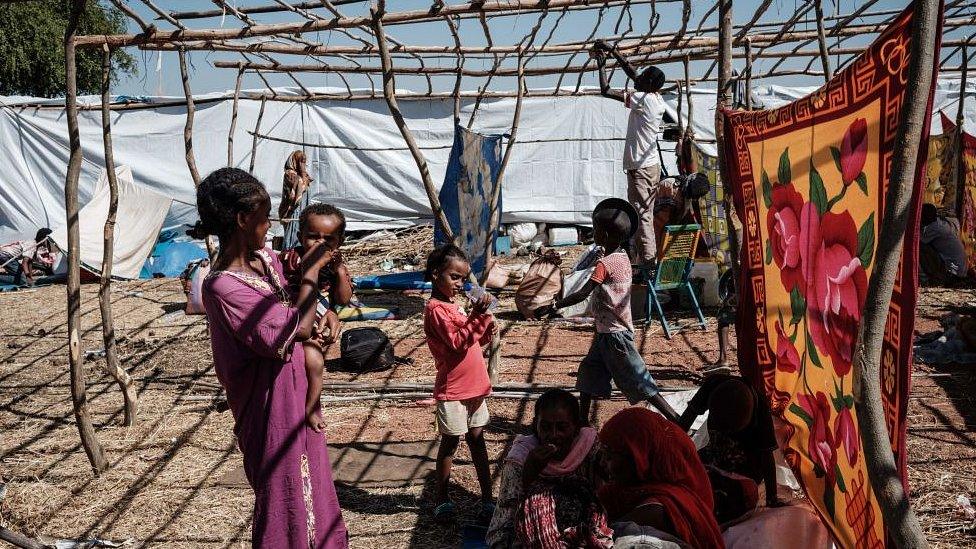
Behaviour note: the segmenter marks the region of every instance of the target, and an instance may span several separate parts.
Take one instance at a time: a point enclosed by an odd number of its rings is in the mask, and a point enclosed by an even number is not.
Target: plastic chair
[[[690,282],[690,278],[702,226],[695,224],[665,226],[661,251],[658,256],[658,264],[652,280],[648,280],[648,286],[645,317],[647,323],[652,322],[652,309],[659,316],[667,340],[671,338],[671,330],[663,311],[658,292],[679,289],[686,290],[702,328],[706,328],[706,323],[696,296]]]

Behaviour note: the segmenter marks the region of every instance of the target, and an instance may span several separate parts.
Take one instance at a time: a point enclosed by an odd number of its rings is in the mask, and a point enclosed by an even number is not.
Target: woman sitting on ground
[[[599,436],[610,480],[599,489],[599,496],[614,530],[615,548],[650,547],[692,547],[696,549],[724,548],[720,530],[713,513],[713,496],[708,477],[691,440],[678,426],[646,408],[634,407],[619,412],[604,425]]]
[[[577,398],[568,391],[556,389],[543,393],[536,402],[532,435],[517,437],[502,466],[500,492],[487,537],[489,548],[525,547],[542,548],[580,547],[598,549],[612,546],[611,534],[596,496],[600,467],[600,456],[596,430],[583,425]]]

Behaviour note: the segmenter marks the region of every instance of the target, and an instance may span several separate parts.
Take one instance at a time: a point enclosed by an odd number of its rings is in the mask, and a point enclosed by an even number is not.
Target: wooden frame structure
[[[772,0],[764,0],[748,20],[735,25],[731,0],[721,0],[692,22],[692,0],[476,0],[452,4],[434,0],[424,9],[393,11],[381,0],[370,6],[366,0],[277,1],[236,6],[225,0],[211,0],[218,8],[167,13],[150,0],[110,0],[141,32],[128,34],[77,36],[77,22],[87,0],[72,0],[72,18],[65,37],[67,88],[66,100],[70,150],[65,192],[69,248],[67,298],[72,397],[81,439],[96,474],[109,466],[87,413],[79,328],[80,320],[78,198],[81,145],[78,132],[75,57],[76,48],[103,48],[106,56],[102,104],[107,170],[114,181],[109,110],[134,107],[108,104],[108,57],[113,49],[130,47],[148,51],[178,51],[187,115],[184,136],[188,175],[199,185],[192,144],[194,105],[185,56],[194,50],[238,56],[213,62],[215,68],[236,71],[233,112],[228,140],[228,163],[233,165],[233,136],[240,99],[261,100],[261,109],[253,135],[252,152],[261,138],[260,127],[266,101],[384,98],[418,168],[436,219],[452,238],[424,157],[399,109],[395,76],[419,77],[427,89],[409,98],[454,97],[454,122],[460,125],[462,96],[474,100],[467,126],[471,128],[482,100],[499,97],[517,97],[509,141],[500,170],[502,175],[515,144],[523,97],[592,94],[582,81],[598,69],[587,53],[597,38],[613,45],[635,66],[657,65],[672,66],[680,97],[687,93],[687,111],[691,111],[691,88],[703,82],[717,82],[718,106],[732,106],[732,89],[740,79],[746,84],[746,105],[751,108],[751,83],[780,76],[803,76],[825,80],[852,60],[901,10],[871,10],[877,0],[863,0],[858,8],[847,14],[824,15],[822,0],[799,0],[796,11],[785,21],[770,14]],[[908,99],[911,116],[902,131],[908,146],[917,145],[917,108],[929,85],[917,61],[939,62],[944,71],[965,71],[971,59],[968,33],[976,23],[976,0],[945,0],[942,15],[935,0],[916,0],[920,15],[915,37],[923,44],[934,44],[934,20],[944,17],[943,59],[933,59],[928,49],[913,58],[913,74],[921,80],[918,92]],[[886,516],[897,518],[892,533],[900,545],[924,545],[903,491],[898,492],[886,463],[869,469],[875,485],[886,487],[880,501]],[[867,308],[858,345],[858,364],[865,379],[877,379],[883,310]],[[880,395],[863,383],[858,418],[879,428],[864,430],[866,457],[882,459],[877,450],[888,438],[873,412],[881,410]],[[409,45],[395,39],[387,29],[406,25],[446,25],[454,45]],[[879,262],[896,265],[907,216],[888,214],[885,219],[878,251]],[[915,157],[907,150],[896,159],[889,203],[904,210]],[[553,42],[563,18],[579,19],[589,15],[592,28],[586,38]],[[115,357],[110,304],[110,271],[101,278],[103,329],[107,352]],[[338,74],[347,93],[313,92],[301,79],[315,73]],[[491,22],[503,18],[527,21],[528,29],[519,39],[501,44]],[[868,303],[885,302],[895,270],[880,268],[871,279]],[[304,93],[280,96],[265,77],[271,74],[285,75]],[[265,93],[242,92],[242,79],[255,74],[268,87]],[[108,362],[109,371],[124,389],[132,386],[116,358]],[[495,78],[517,78],[516,92],[490,90],[491,82]],[[660,29],[663,10],[679,13],[676,28]],[[134,393],[126,392],[126,424],[135,421]],[[106,265],[111,265],[112,215],[106,224]],[[371,83],[365,92],[352,87],[349,75],[361,75]],[[453,90],[435,89],[434,77],[454,77]],[[156,16],[150,23],[131,6],[140,4]],[[462,92],[464,78],[476,79],[476,91]],[[497,215],[498,193],[490,198],[493,215]],[[327,42],[310,39],[323,32],[330,33]],[[717,117],[717,139],[721,151],[721,119]],[[382,76],[382,87],[373,86],[373,74]],[[343,37],[346,44],[331,43],[334,34]],[[373,65],[359,62],[362,58],[375,58]],[[216,18],[222,19],[220,28],[209,24]],[[261,23],[264,17],[286,20]],[[239,24],[224,26],[224,17]]]

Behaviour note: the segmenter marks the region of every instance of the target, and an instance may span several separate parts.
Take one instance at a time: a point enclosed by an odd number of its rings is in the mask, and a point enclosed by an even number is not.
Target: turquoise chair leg
[[[652,303],[654,291],[653,288],[653,283],[651,280],[643,279],[646,284],[646,295],[644,311],[644,323],[645,327],[653,321],[652,310],[653,305]]]
[[[666,319],[661,305],[655,290],[654,290],[653,286],[649,286],[648,291],[649,300],[653,298],[653,305],[660,319],[667,340],[671,338],[671,333],[670,328]]]
[[[690,282],[686,282],[685,287],[688,293],[692,303],[693,307],[698,319],[700,324],[703,329],[706,327],[706,322],[704,318],[697,299]]]

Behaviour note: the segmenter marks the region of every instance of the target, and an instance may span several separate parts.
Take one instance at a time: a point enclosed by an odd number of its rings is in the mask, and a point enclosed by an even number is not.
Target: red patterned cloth
[[[942,111],[941,115],[942,119],[943,130],[947,135],[958,131],[962,134],[956,137],[962,141],[962,150],[963,188],[960,193],[962,197],[959,217],[961,226],[960,236],[967,254],[967,275],[972,276],[976,275],[976,137],[962,131]],[[956,191],[954,181],[949,188],[955,195]],[[944,171],[955,172],[944,167]],[[953,159],[954,163],[959,159]]]
[[[522,547],[537,549],[565,549],[569,548],[590,549],[608,549],[613,546],[612,531],[607,524],[606,516],[590,492],[575,495],[567,494],[567,490],[550,486],[530,494],[521,506],[515,527],[517,538]],[[561,515],[572,515],[573,525],[560,529]]]
[[[632,407],[621,411],[605,423],[600,433],[600,442],[611,451],[629,456],[635,466],[639,483],[632,485],[610,481],[599,489],[599,496],[611,522],[619,520],[641,505],[652,503],[661,505],[674,528],[673,534],[697,549],[725,548],[714,514],[712,489],[708,476],[698,456],[694,443],[678,426],[646,408]]]
[[[815,93],[772,111],[725,112],[725,156],[736,209],[744,224],[737,326],[739,364],[745,374],[766,390],[774,412],[791,427],[784,452],[819,514],[841,544],[848,547],[882,547],[884,522],[867,475],[855,409],[852,364],[870,276],[875,264],[875,250],[905,98],[910,87],[909,74],[914,6],[909,6],[862,55]],[[919,153],[909,228],[905,235],[902,260],[894,285],[881,352],[881,379],[867,382],[880,383],[891,446],[904,478],[906,421],[917,285],[918,220],[927,146],[924,138]]]

